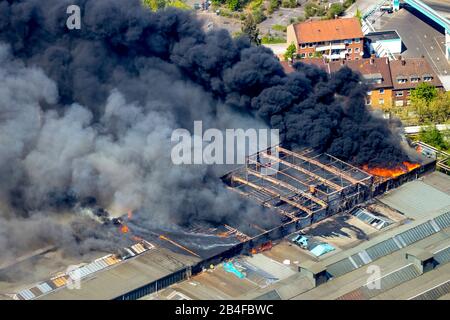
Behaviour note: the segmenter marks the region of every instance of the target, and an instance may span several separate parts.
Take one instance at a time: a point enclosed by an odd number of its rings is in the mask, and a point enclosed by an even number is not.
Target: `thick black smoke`
[[[71,208],[83,199],[94,197],[98,205],[118,210],[143,210],[147,223],[188,223],[194,220],[205,220],[214,222],[237,221],[241,215],[252,216],[253,207],[225,190],[218,177],[226,170],[220,166],[174,166],[170,159],[172,131],[178,127],[191,129],[194,120],[203,120],[204,126],[223,129],[272,126],[281,129],[283,141],[294,148],[309,146],[325,151],[356,164],[394,165],[406,158],[398,146],[398,137],[391,132],[386,121],[373,117],[364,106],[365,87],[357,76],[346,68],[330,77],[314,68],[300,65],[297,72],[287,76],[270,50],[260,47],[252,47],[246,39],[234,39],[224,30],[203,33],[201,23],[190,13],[170,9],[154,13],[141,7],[141,0],[0,0],[0,88],[0,255],[22,239],[19,234],[13,237],[5,226],[12,223],[16,225]],[[27,243],[53,243],[63,232],[71,239],[74,228],[37,229],[26,237]],[[66,29],[67,7],[73,4],[80,5],[82,13],[81,31]],[[78,242],[92,244],[91,236],[87,238]],[[43,225],[60,225],[53,219],[45,219],[54,222]]]

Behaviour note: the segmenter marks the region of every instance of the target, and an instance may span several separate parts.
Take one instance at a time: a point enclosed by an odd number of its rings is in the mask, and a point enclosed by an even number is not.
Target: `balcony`
[[[328,55],[324,55],[322,56],[326,58],[327,59],[331,60],[338,59],[345,59],[346,57],[346,51],[343,51],[339,53],[335,53]]]
[[[317,46],[315,50],[318,52],[322,51],[326,51],[331,49],[332,50],[341,50],[345,49],[345,44],[332,44],[331,46],[329,45]]]

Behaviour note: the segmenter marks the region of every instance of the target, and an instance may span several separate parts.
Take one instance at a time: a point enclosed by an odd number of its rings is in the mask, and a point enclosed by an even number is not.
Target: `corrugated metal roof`
[[[416,218],[425,217],[428,213],[442,209],[450,206],[450,195],[443,192],[421,181],[416,180],[412,182],[407,183],[383,196],[379,198],[381,202],[401,212],[409,217]]]
[[[328,266],[326,271],[334,277],[338,277],[370,263],[380,258],[388,255],[404,247],[408,246],[429,236],[438,232],[433,226],[430,219],[429,220],[410,229],[374,245],[351,256],[338,261]],[[440,221],[443,221],[450,217],[450,213],[445,213],[433,219],[442,229],[443,224],[439,225]],[[449,257],[447,257],[447,252],[443,252],[437,257],[443,261],[450,258],[450,252],[448,253]]]
[[[46,282],[44,282],[38,285],[37,286],[44,294],[53,290]]]
[[[435,218],[434,220],[439,227],[443,229],[449,227],[450,225],[450,212],[448,212]]]
[[[53,277],[50,281],[41,283],[32,288],[23,290],[16,295],[16,299],[23,300],[27,300],[35,298],[51,292],[58,288],[66,286],[67,282],[70,278],[74,280],[85,278],[94,273],[107,268],[121,261],[121,259],[111,254],[100,258],[90,263],[69,272]],[[133,245],[136,251],[140,254],[155,248],[151,243],[144,240],[140,243]],[[125,250],[129,250],[129,248],[125,248]]]
[[[450,280],[447,281],[426,291],[409,299],[410,300],[436,300],[441,297],[449,293],[450,293]]]
[[[253,299],[256,300],[281,300],[281,298],[277,292],[276,290],[272,290],[268,292]]]
[[[328,266],[327,267],[327,272],[334,277],[338,277],[345,274],[350,272],[356,269],[352,262],[347,258],[344,259],[339,261],[335,263]]]
[[[428,220],[427,222],[426,222],[415,227],[411,229],[399,234],[399,236],[403,239],[407,246],[411,244],[427,237],[436,232]]]
[[[370,299],[403,283],[413,279],[419,276],[420,274],[414,264],[409,264],[382,277],[369,284],[366,284],[346,294],[341,296],[336,299],[341,300]],[[377,282],[379,280],[379,288],[376,288]]]
[[[434,254],[434,259],[441,265],[450,262],[450,247],[445,248],[435,253]]]
[[[396,243],[393,238],[386,240],[375,245],[367,249],[366,250],[366,251],[370,257],[374,260],[387,255],[391,253],[400,249]]]

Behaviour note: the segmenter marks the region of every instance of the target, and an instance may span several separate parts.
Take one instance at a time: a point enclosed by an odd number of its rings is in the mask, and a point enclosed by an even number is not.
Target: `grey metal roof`
[[[412,300],[436,300],[441,297],[449,293],[450,293],[450,280],[447,281],[424,292],[418,295],[411,298],[409,299]]]
[[[372,41],[376,41],[391,40],[401,39],[397,32],[394,30],[389,30],[385,31],[371,32],[364,36]]]
[[[253,299],[256,300],[281,300],[281,298],[277,292],[276,290],[272,290],[268,292]]]
[[[366,251],[372,259],[373,260],[375,260],[379,258],[387,255],[391,253],[400,249],[394,240],[392,238],[387,240],[386,240],[375,245],[367,249],[366,250]]]
[[[399,238],[400,236],[406,244],[406,245],[410,245],[411,244],[427,237],[436,232],[429,221],[426,222],[415,227],[411,229],[399,234]]]
[[[435,253],[434,254],[434,259],[441,265],[450,262],[450,247],[445,248]]]
[[[372,283],[362,286],[338,298],[339,300],[356,299],[370,299],[403,283],[418,277],[420,273],[414,265],[415,264],[409,264],[384,276],[376,280]],[[375,287],[379,284],[379,288]]]
[[[450,225],[450,211],[446,213],[435,218],[434,220],[439,227],[443,229],[449,227]]]
[[[358,252],[349,257],[340,260],[327,266],[327,272],[333,277],[338,277],[370,263],[373,261],[412,244],[440,231],[440,229],[436,229],[430,221],[435,221],[437,225],[439,221],[446,221],[447,217],[450,217],[450,213],[445,213],[396,235]],[[442,252],[438,259],[447,259],[447,252]]]
[[[327,267],[327,272],[334,277],[338,277],[345,274],[350,272],[356,269],[356,268],[348,258],[339,261]]]
[[[405,215],[416,219],[425,217],[428,213],[440,210],[450,206],[450,195],[447,194],[421,181],[417,180],[405,184],[379,198],[381,202],[399,211]]]

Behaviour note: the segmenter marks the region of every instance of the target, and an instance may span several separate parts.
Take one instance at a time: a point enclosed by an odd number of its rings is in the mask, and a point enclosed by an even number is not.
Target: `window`
[[[408,97],[411,93],[411,91],[409,89],[407,92],[406,90],[406,95],[408,95]]]
[[[380,89],[379,92],[380,94],[384,94],[384,89]]]
[[[314,44],[313,43],[309,43],[308,46],[309,48],[313,48]]]
[[[360,38],[355,38],[354,41],[356,43],[360,43]]]
[[[310,52],[308,55],[310,56],[308,57],[313,57],[313,53]]]
[[[301,46],[301,48],[304,48],[302,49],[306,48],[306,44],[304,43],[302,43]]]
[[[360,52],[360,48],[355,48],[355,53],[359,53]]]
[[[398,97],[403,97],[403,91],[399,91],[395,93],[395,96]]]
[[[350,48],[348,48],[347,51],[348,53],[352,53],[352,49]]]
[[[367,94],[369,96],[373,95],[372,94],[372,91],[368,91]]]
[[[411,78],[410,79],[412,83],[417,83],[419,81],[419,77],[415,76],[411,76]]]
[[[366,100],[366,105],[371,105],[371,100],[372,99],[368,98]]]
[[[428,82],[432,81],[433,78],[431,76],[427,76],[422,79],[426,82]]]
[[[359,57],[356,57],[355,60],[360,60]]]
[[[352,44],[352,40],[350,39],[346,40],[344,40],[344,44]]]
[[[384,99],[379,99],[379,103],[380,105],[384,105]]]
[[[404,104],[403,100],[399,100],[395,102],[395,105],[398,106],[403,106]]]
[[[301,53],[301,58],[305,58],[305,53]]]
[[[407,79],[405,78],[398,78],[397,81],[399,84],[402,84],[407,82]]]

